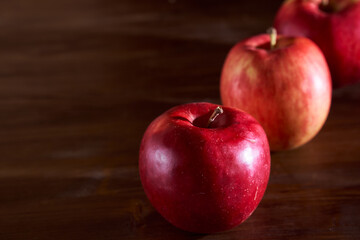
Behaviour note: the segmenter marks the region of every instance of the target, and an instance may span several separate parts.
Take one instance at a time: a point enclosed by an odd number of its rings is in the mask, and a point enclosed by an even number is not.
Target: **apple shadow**
[[[151,239],[166,240],[170,239],[175,240],[180,240],[187,239],[191,240],[196,239],[200,239],[206,236],[208,234],[203,234],[187,232],[175,227],[165,220],[160,214],[154,210],[150,213],[149,213],[137,227],[138,229],[137,234],[139,239],[144,239],[142,238]]]

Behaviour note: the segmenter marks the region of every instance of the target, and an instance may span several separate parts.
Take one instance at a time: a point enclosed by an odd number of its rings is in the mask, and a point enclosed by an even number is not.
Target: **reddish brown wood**
[[[330,115],[326,124],[317,137],[306,145],[296,150],[272,154],[272,166],[270,182],[265,197],[251,218],[233,230],[213,235],[199,235],[184,232],[173,227],[154,211],[145,196],[140,183],[137,166],[139,142],[148,124],[157,116],[174,105],[195,101],[219,102],[218,82],[222,64],[229,49],[237,40],[264,31],[268,28],[281,1],[225,1],[157,0],[153,1],[77,0],[52,1],[42,0],[0,1],[0,153],[0,239],[243,239],[357,239],[360,234],[360,84],[335,91]]]

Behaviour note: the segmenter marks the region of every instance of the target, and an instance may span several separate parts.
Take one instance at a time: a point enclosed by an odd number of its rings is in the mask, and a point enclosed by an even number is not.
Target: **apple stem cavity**
[[[207,127],[209,128],[211,124],[217,117],[218,116],[223,113],[223,110],[219,105],[213,112],[208,121]]]
[[[267,32],[270,36],[270,49],[273,50],[276,46],[277,36],[277,32],[275,28],[272,27],[268,29]]]

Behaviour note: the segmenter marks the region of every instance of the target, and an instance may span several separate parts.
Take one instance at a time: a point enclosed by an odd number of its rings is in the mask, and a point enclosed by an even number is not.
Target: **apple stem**
[[[213,112],[208,121],[207,127],[210,127],[210,124],[215,120],[217,116],[223,113],[223,110],[219,105]]]
[[[270,36],[270,47],[272,51],[275,48],[277,39],[277,32],[275,28],[271,27],[272,28],[269,28],[267,32]]]
[[[321,6],[327,6],[329,4],[329,0],[322,0],[321,4],[323,5]]]

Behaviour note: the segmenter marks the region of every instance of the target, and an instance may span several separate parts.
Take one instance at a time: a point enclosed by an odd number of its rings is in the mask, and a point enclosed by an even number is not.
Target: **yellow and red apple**
[[[332,89],[331,80],[329,69],[323,54],[316,44],[307,38],[278,36],[273,31],[272,35],[263,34],[249,38],[238,43],[232,48],[227,57],[223,67],[220,85],[221,98],[224,105],[238,108],[247,112],[257,119],[263,127],[268,137],[271,150],[285,150],[299,147],[313,138],[319,131],[326,120],[330,109]]]

